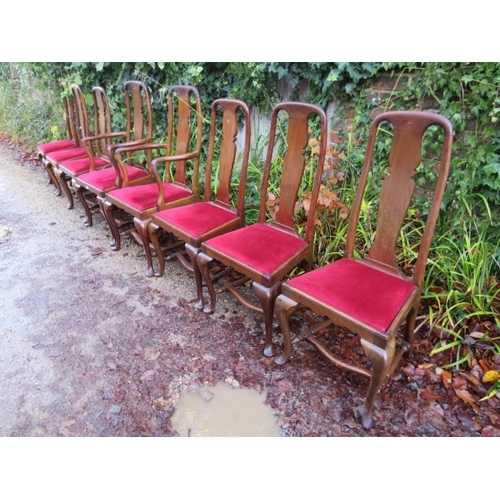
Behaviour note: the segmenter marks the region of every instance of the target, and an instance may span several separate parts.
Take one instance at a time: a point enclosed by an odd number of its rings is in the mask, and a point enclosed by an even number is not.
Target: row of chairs
[[[108,103],[101,87],[94,88],[94,132],[90,134],[84,96],[75,84],[65,98],[68,140],[39,145],[39,155],[58,194],[65,191],[72,209],[72,191],[85,207],[85,225],[92,226],[92,211],[87,194],[92,193],[111,230],[111,248],[119,250],[122,227],[116,216],[118,212],[132,217],[136,238],[146,251],[146,276],[164,276],[166,253],[181,245],[181,250],[175,253],[184,267],[194,273],[196,288],[195,308],[211,314],[216,308],[216,282],[226,275],[224,287],[247,307],[263,315],[265,327],[264,356],[274,356],[273,321],[276,317],[284,340],[284,350],[274,359],[278,365],[287,362],[293,352],[290,316],[302,306],[315,312],[320,321],[303,336],[335,365],[370,378],[364,409],[360,411],[361,423],[367,430],[374,425],[373,412],[376,395],[397,366],[403,354],[410,352],[429,250],[447,180],[452,147],[452,125],[440,114],[417,111],[390,111],[379,114],[371,124],[362,171],[355,200],[352,204],[344,256],[332,263],[313,270],[313,249],[316,206],[322,180],[327,142],[327,118],[320,107],[298,102],[281,102],[272,110],[268,146],[263,169],[257,223],[245,224],[245,199],[251,143],[250,111],[244,102],[233,99],[216,99],[211,106],[208,151],[204,167],[203,198],[199,193],[199,170],[202,147],[202,113],[199,91],[193,86],[172,86],[167,93],[167,141],[161,145],[152,143],[153,124],[149,94],[141,82],[125,82],[126,131],[111,132]],[[411,277],[397,266],[397,241],[414,193],[416,169],[421,167],[423,138],[431,125],[443,129],[436,184]],[[379,129],[387,124],[392,126],[388,174],[382,184],[374,242],[366,256],[356,254],[356,235],[365,189],[370,177]],[[360,366],[335,355],[322,339],[321,333],[330,322],[358,334],[371,367]],[[284,133],[279,148],[286,148],[280,165],[279,208],[271,219],[267,207],[279,132]],[[297,228],[294,208],[305,172],[314,179],[307,219]],[[319,141],[316,155],[306,155],[312,126],[319,130]],[[256,302],[240,286],[251,282]],[[167,233],[175,242],[164,246]],[[138,152],[142,154],[142,163],[136,162]],[[155,272],[154,255],[159,263]]]

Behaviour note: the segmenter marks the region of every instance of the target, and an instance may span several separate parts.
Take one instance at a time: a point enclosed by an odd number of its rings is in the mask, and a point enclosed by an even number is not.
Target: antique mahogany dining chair
[[[121,243],[120,229],[115,219],[114,212],[117,207],[132,216],[135,229],[132,233],[138,243],[144,246],[148,269],[152,268],[152,257],[147,228],[153,214],[158,210],[187,204],[199,200],[198,171],[202,139],[202,125],[201,100],[197,88],[189,85],[175,85],[170,87],[167,96],[168,115],[167,120],[167,142],[162,144],[147,144],[117,148],[115,155],[117,172],[126,180],[127,164],[124,160],[125,155],[143,150],[148,156],[145,168],[150,182],[132,186],[128,185],[105,192],[104,212],[112,233],[110,244],[113,250],[119,250]],[[152,152],[164,151],[164,156],[152,159]],[[164,165],[164,171],[160,172],[159,165]]]
[[[216,303],[216,295],[209,264],[213,259],[244,275],[243,280],[251,281],[260,306],[250,300],[238,289],[241,279],[226,287],[241,303],[252,310],[263,314],[265,326],[265,338],[264,355],[273,356],[272,330],[275,299],[281,291],[281,282],[285,276],[301,263],[307,270],[312,264],[312,249],[316,202],[320,186],[326,146],[326,116],[322,109],[311,104],[295,102],[283,102],[274,107],[271,117],[269,141],[260,195],[258,222],[209,239],[201,243],[201,251],[196,258],[211,299],[204,307],[204,312],[213,313]],[[274,159],[273,155],[277,141],[277,129],[287,133],[281,145],[286,149],[278,176],[280,180],[279,193],[279,206],[274,219],[269,218],[266,208]],[[294,212],[300,185],[307,167],[314,181],[310,207],[305,225],[300,233],[297,227]],[[320,138],[318,155],[313,157],[311,162],[306,162],[306,151],[310,137],[309,128],[319,122]]]
[[[300,306],[316,313],[320,321],[305,334],[305,338],[329,360],[341,368],[351,370],[370,379],[364,409],[360,410],[362,425],[367,429],[372,428],[374,400],[382,385],[396,368],[402,355],[410,350],[414,334],[416,316],[419,306],[426,263],[448,176],[452,145],[452,125],[445,117],[431,112],[407,111],[390,111],[378,115],[371,125],[365,159],[354,203],[351,210],[344,256],[332,263],[293,278],[282,284],[282,294],[277,298],[275,311],[285,340],[284,352],[274,360],[279,364],[286,362],[291,354],[291,335],[289,317]],[[417,241],[418,253],[412,273],[407,270],[403,272],[397,265],[398,238],[414,194],[416,169],[422,169],[422,146],[427,130],[431,126],[442,133],[440,161],[426,161],[425,167],[431,167],[437,176],[430,207],[421,240]],[[366,185],[373,176],[378,162],[374,160],[378,139],[385,138],[392,133],[392,142],[388,162],[388,172],[382,180],[375,235],[372,246],[364,257],[356,256],[356,233],[359,223]],[[362,358],[359,363],[335,353],[320,332],[330,323],[346,328],[359,336],[361,344],[371,366],[365,367]]]
[[[142,166],[134,165],[129,157],[128,163],[123,167],[123,171],[118,168],[114,156],[115,150],[120,147],[137,145],[152,142],[153,126],[152,107],[148,90],[145,84],[139,81],[126,81],[124,85],[124,91],[126,118],[124,130],[117,132],[110,132],[88,138],[89,142],[96,141],[100,143],[103,153],[115,168],[91,169],[72,178],[72,184],[77,196],[85,211],[84,225],[91,226],[93,219],[92,210],[85,196],[91,193],[96,196],[97,206],[105,218],[104,209],[105,193],[115,188],[138,184],[151,181],[148,173]]]
[[[68,90],[70,97],[65,98],[65,106],[67,110],[68,119],[67,126],[69,126],[72,134],[70,140],[74,142],[74,146],[60,149],[55,149],[51,146],[47,146],[49,150],[42,154],[42,161],[49,176],[56,188],[56,195],[60,196],[64,187],[59,184],[57,175],[54,170],[58,162],[70,159],[76,159],[86,157],[87,153],[81,141],[85,134],[88,133],[89,126],[87,122],[83,118],[78,116],[78,109],[82,106],[86,106],[85,102],[78,102],[82,94],[77,84],[71,84]]]
[[[45,168],[49,178],[49,183],[54,185],[57,194],[62,195],[61,189],[53,172],[51,167],[45,160],[45,156],[56,151],[77,148],[75,126],[75,109],[72,94],[67,90],[67,85],[64,83],[62,84],[63,92],[64,120],[66,128],[66,138],[54,141],[39,144],[37,147],[37,156],[39,161]]]
[[[202,294],[202,278],[196,260],[202,242],[210,238],[244,226],[245,222],[245,193],[247,169],[250,150],[251,131],[250,122],[250,113],[246,103],[238,100],[221,98],[214,101],[211,107],[211,123],[208,153],[205,170],[204,185],[204,197],[202,201],[183,206],[159,211],[152,215],[152,221],[147,229],[159,261],[159,271],[156,276],[163,276],[165,265],[165,260],[158,233],[160,228],[185,242],[185,248],[190,260],[185,259],[183,251],[175,253],[183,266],[190,271],[194,271],[197,291],[197,300],[195,308],[203,309]],[[243,125],[241,151],[238,152],[237,141],[239,122]],[[233,189],[232,182],[235,172],[238,178],[237,187]],[[237,158],[240,154],[242,162],[237,166]],[[146,273],[151,277],[154,273],[152,268]]]
[[[76,125],[80,133],[80,143],[86,153],[83,157],[65,159],[53,163],[53,170],[60,186],[68,199],[68,209],[74,208],[73,196],[70,188],[72,179],[80,174],[102,168],[111,165],[106,149],[109,139],[96,139],[96,137],[103,137],[111,133],[111,120],[107,96],[101,87],[95,86],[92,90],[94,117],[94,126],[91,137],[86,99],[80,88],[75,85],[71,85],[76,111]]]

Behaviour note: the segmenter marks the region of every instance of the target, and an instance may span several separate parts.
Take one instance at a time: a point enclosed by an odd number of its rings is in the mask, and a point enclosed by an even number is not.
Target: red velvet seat
[[[159,271],[157,276],[163,276],[165,266],[164,249],[161,247],[158,234],[160,229],[172,234],[184,243],[184,251],[180,251],[175,254],[183,266],[188,270],[194,272],[197,294],[196,308],[203,309],[202,278],[196,260],[202,242],[218,235],[227,233],[243,226],[245,222],[245,189],[251,137],[250,114],[248,107],[244,102],[232,99],[216,99],[211,106],[211,121],[207,160],[205,166],[204,199],[195,203],[158,211],[152,215],[151,222],[148,226],[148,234],[159,261]],[[241,143],[238,149],[238,131],[240,122],[242,126],[240,137]],[[146,276],[153,276],[154,272],[152,268],[147,268]],[[189,260],[183,254],[187,253]]]
[[[303,336],[326,358],[341,368],[351,370],[370,379],[365,405],[360,414],[363,426],[368,429],[373,426],[374,400],[382,385],[395,370],[403,354],[409,352],[413,340],[416,317],[420,304],[426,262],[449,171],[452,142],[452,126],[447,119],[435,113],[412,111],[392,111],[381,114],[375,118],[370,129],[365,159],[354,204],[351,210],[344,257],[332,263],[293,278],[283,283],[281,295],[277,297],[275,310],[285,341],[284,353],[275,359],[278,364],[286,363],[292,352],[289,316],[301,306],[315,312],[318,322]],[[432,201],[421,240],[414,242],[419,251],[412,276],[407,276],[397,265],[397,245],[406,216],[412,202],[417,168],[423,165],[437,174]],[[384,127],[383,140],[393,138],[388,159],[389,171],[380,179],[381,187],[375,235],[372,245],[364,255],[355,259],[353,254],[360,251],[356,241],[357,229],[368,179],[374,184],[381,171],[374,167],[382,163],[382,158],[373,159],[383,148],[377,148],[377,132]],[[362,360],[353,363],[354,356],[338,356],[318,333],[326,328],[329,323],[346,328],[358,335],[365,353],[371,362],[371,368],[367,368]],[[429,149],[435,154],[441,147],[440,162],[433,157],[423,160],[423,141],[429,127],[438,128],[444,138],[439,142],[434,139]],[[333,334],[341,336],[341,331],[336,329]]]
[[[116,188],[116,173],[114,169],[108,169],[100,171],[93,171],[84,173],[78,176],[78,179],[73,182],[81,186],[91,192],[96,192],[105,195],[105,192]],[[144,179],[149,179],[149,174],[140,167],[126,166],[127,176],[131,184],[132,182]]]
[[[399,312],[416,291],[417,287],[410,281],[402,277],[396,276],[371,266],[365,261],[345,258],[323,267],[301,275],[288,281],[285,285],[306,295],[312,297],[320,303],[338,314],[355,317],[358,322],[387,336],[389,328]]]
[[[86,157],[84,158],[66,160],[58,162],[58,166],[69,175],[73,177],[90,171],[91,168],[98,169],[111,165],[108,159],[103,157],[99,157],[95,158],[93,164],[90,158]]]
[[[209,248],[211,252],[216,252],[221,261],[231,259],[238,263],[240,267],[245,268],[259,274],[261,280],[265,283],[270,283],[274,281],[276,275],[280,273],[283,267],[289,269],[295,266],[297,257],[309,246],[302,238],[282,230],[278,227],[263,223],[257,223],[243,228],[238,231],[215,237],[210,239],[204,248]]]
[[[121,243],[120,231],[114,215],[115,210],[119,209],[133,216],[136,240],[144,246],[148,268],[152,268],[152,256],[149,243],[148,228],[152,214],[159,210],[191,203],[198,200],[198,176],[199,156],[201,151],[202,129],[201,101],[198,91],[195,87],[182,85],[173,85],[167,93],[168,119],[167,124],[167,142],[160,144],[143,144],[121,147],[116,150],[114,166],[118,177],[123,177],[129,164],[124,160],[124,156],[130,157],[138,152],[146,153],[147,159],[144,169],[148,176],[140,185],[125,185],[106,192],[103,207],[112,235],[110,243],[113,250],[119,250]],[[165,155],[153,159],[152,154]],[[164,165],[163,174],[159,169],[159,165]]]
[[[77,196],[85,211],[86,216],[83,223],[87,226],[91,226],[93,221],[93,215],[85,196],[91,192],[97,199],[97,204],[102,215],[106,218],[104,210],[105,194],[112,189],[149,182],[152,180],[149,172],[142,167],[132,163],[132,157],[127,158],[130,163],[118,166],[114,157],[115,151],[120,147],[144,144],[152,141],[153,127],[152,110],[149,92],[145,84],[138,81],[127,81],[124,85],[125,108],[126,114],[126,124],[123,131],[103,133],[97,137],[89,138],[94,141],[104,141],[102,148],[106,150],[105,155],[113,168],[92,169],[86,173],[81,173],[72,178],[72,184]]]
[[[126,208],[129,213],[138,214],[149,210],[156,209],[159,193],[159,187],[156,183],[141,185],[116,189],[112,191],[113,200],[116,204]],[[184,186],[175,185],[171,183],[163,183],[163,199],[166,204],[170,204],[192,196],[192,190]]]
[[[188,242],[195,245],[203,236],[220,227],[230,224],[239,219],[238,215],[224,207],[208,202],[201,201],[192,205],[179,207],[160,211],[154,214],[154,220],[161,224],[167,224],[177,228],[181,233],[189,235]]]
[[[316,202],[320,185],[326,145],[326,115],[320,107],[304,103],[289,102],[278,104],[272,114],[268,148],[260,194],[258,222],[209,239],[202,243],[197,258],[198,265],[208,289],[210,300],[203,309],[207,314],[215,311],[216,295],[209,265],[212,259],[244,275],[244,280],[251,280],[260,305],[255,304],[237,289],[241,281],[226,283],[225,288],[246,306],[263,314],[266,333],[264,351],[265,356],[273,356],[272,329],[274,305],[277,296],[281,291],[282,280],[300,264],[309,269],[312,264],[312,241],[314,226]],[[299,188],[306,170],[305,150],[308,146],[313,120],[318,120],[320,137],[317,156],[311,158],[307,165],[308,172],[314,180],[309,209],[302,233],[297,230],[294,212]],[[280,131],[287,135],[281,141],[285,152],[279,154],[283,159],[279,169],[281,182],[276,189],[279,194],[279,208],[273,221],[266,209],[272,169],[274,165],[273,154],[275,150],[278,121],[278,114],[280,118]]]
[[[53,165],[58,163],[64,161],[83,158],[87,155],[86,150],[82,147],[77,147],[72,148],[60,150],[52,151],[45,155],[46,159],[52,163]]]
[[[69,139],[63,139],[61,140],[53,141],[48,143],[44,143],[37,146],[38,150],[41,155],[45,155],[59,150],[63,150],[73,148],[77,145],[73,140]]]

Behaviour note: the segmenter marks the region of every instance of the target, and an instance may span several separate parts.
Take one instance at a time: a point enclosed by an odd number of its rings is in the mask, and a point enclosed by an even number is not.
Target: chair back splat
[[[178,247],[176,243],[165,247],[161,246],[158,233],[160,228],[185,243],[184,248],[175,254],[183,266],[195,274],[197,294],[196,308],[203,309],[202,278],[196,261],[202,241],[234,230],[244,226],[245,220],[245,188],[250,146],[250,113],[246,103],[231,99],[218,99],[211,105],[211,123],[207,161],[205,166],[204,199],[195,203],[159,211],[152,216],[152,221],[148,228],[149,236],[159,261],[159,272],[155,275],[163,276],[165,265],[164,253]],[[237,139],[240,121],[243,125],[242,142],[239,152],[237,145]],[[152,276],[154,271],[150,269],[147,275]],[[237,184],[237,188],[232,188],[232,183]],[[237,164],[240,156],[242,161]],[[184,257],[186,252],[189,258]]]
[[[370,380],[364,409],[360,410],[362,424],[367,429],[373,426],[373,412],[374,400],[382,385],[395,370],[403,354],[409,353],[413,339],[416,317],[420,304],[425,267],[449,172],[453,134],[450,121],[439,114],[416,111],[391,111],[378,115],[371,125],[365,158],[355,199],[351,211],[344,257],[332,263],[291,279],[283,284],[282,293],[276,300],[276,312],[285,341],[284,351],[275,361],[281,365],[291,356],[291,337],[289,316],[300,306],[310,309],[323,319],[304,337],[335,365],[367,376]],[[437,177],[433,191],[427,195],[431,203],[420,240],[415,242],[418,253],[411,276],[401,270],[397,263],[398,239],[414,198],[416,170],[432,168]],[[365,257],[355,258],[354,252],[362,205],[369,180],[371,189],[375,185],[374,172],[381,165],[375,160],[376,141],[387,135],[392,134],[387,173],[381,183],[375,237]],[[325,328],[324,317],[337,326],[346,328],[357,334],[367,357],[371,362],[371,369],[346,360],[334,353],[323,335],[319,337],[317,333]],[[440,162],[423,157],[422,151],[431,141],[440,148]],[[438,141],[430,133],[429,126],[440,131],[442,139]],[[392,130],[381,134],[380,128],[392,125]],[[404,324],[403,333],[399,328]]]
[[[326,116],[322,109],[309,103],[287,102],[277,105],[272,111],[269,140],[260,196],[258,222],[209,239],[201,243],[201,251],[197,257],[197,262],[209,292],[210,300],[204,307],[205,313],[212,313],[215,307],[216,297],[213,278],[210,273],[209,264],[213,259],[243,275],[243,279],[226,283],[225,287],[244,305],[263,314],[266,334],[264,352],[266,356],[273,356],[272,330],[274,303],[281,290],[282,279],[300,264],[309,269],[312,265],[312,238],[315,216],[316,201],[318,196],[324,161],[326,140]],[[303,234],[297,232],[294,211],[300,185],[307,167],[312,174],[313,183],[310,207]],[[286,130],[286,137],[280,135],[281,145],[285,149],[279,174],[276,192],[279,197],[279,207],[274,220],[270,219],[266,210],[266,203],[271,190],[271,179],[275,185],[276,165],[273,155],[277,141],[277,130]],[[309,140],[309,132],[315,121],[320,131],[319,154],[306,162],[306,152]],[[256,305],[239,290],[237,285],[248,280],[252,281],[253,288],[260,304]]]

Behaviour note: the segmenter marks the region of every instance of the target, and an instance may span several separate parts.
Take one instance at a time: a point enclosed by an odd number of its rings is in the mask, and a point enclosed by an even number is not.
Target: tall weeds
[[[429,261],[423,300],[427,308],[429,328],[438,336],[438,340],[431,354],[447,353],[449,362],[443,367],[456,369],[467,364],[472,357],[473,347],[479,347],[493,354],[500,352],[500,242],[493,243],[489,240],[488,233],[493,217],[485,197],[476,194],[475,203],[471,203],[471,198],[461,198],[457,206],[461,206],[461,211],[449,216],[443,221],[442,227],[447,229],[438,236]],[[478,213],[488,213],[488,218],[478,218]]]

